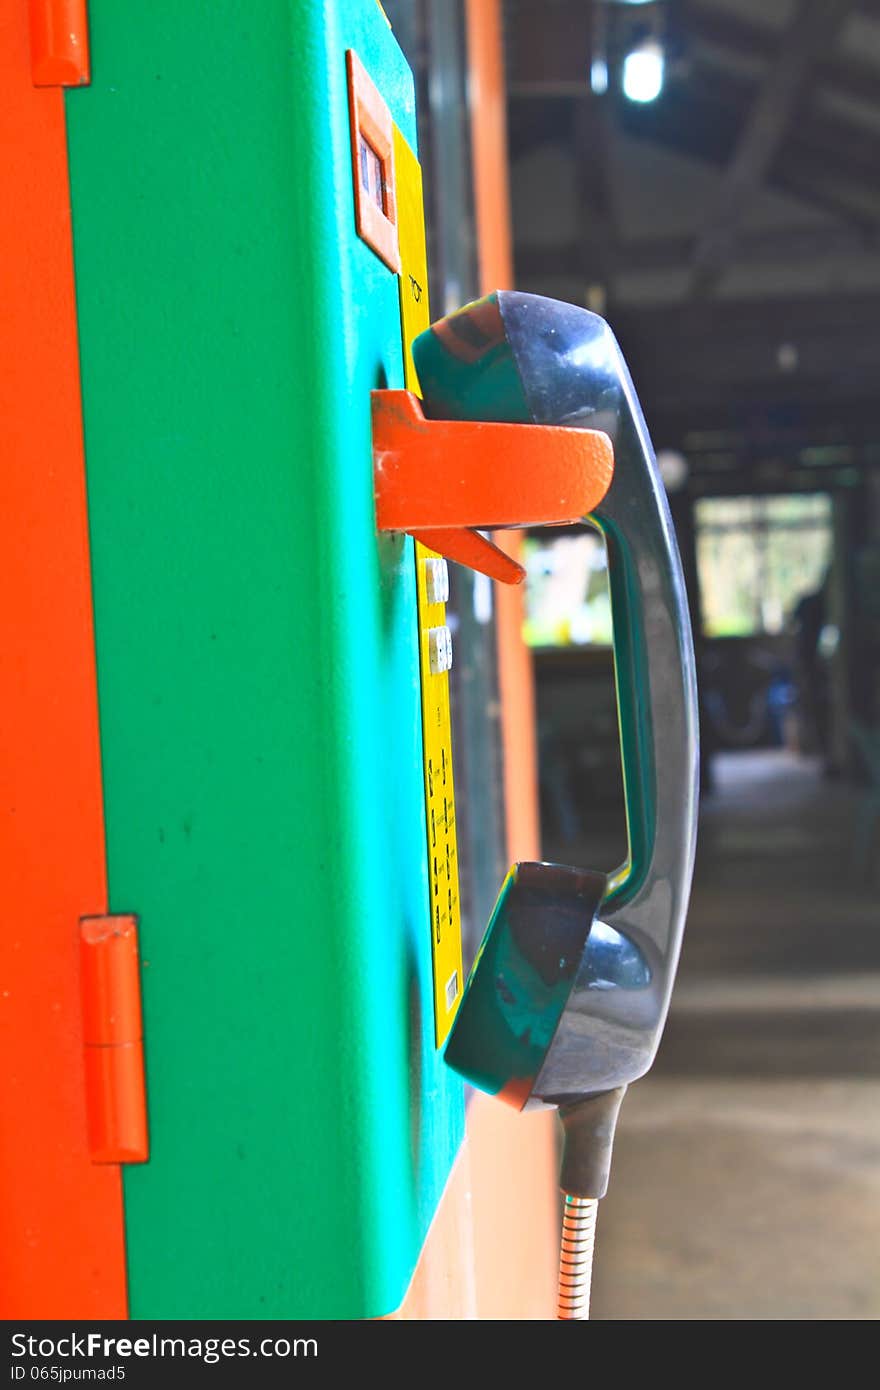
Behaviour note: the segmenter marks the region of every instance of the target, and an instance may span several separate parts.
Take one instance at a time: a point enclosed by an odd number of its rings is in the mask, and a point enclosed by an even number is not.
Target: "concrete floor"
[[[704,804],[694,894],[673,1009],[654,1072],[632,1088],[621,1115],[611,1189],[600,1210],[592,1316],[599,1320],[804,1319],[875,1319],[880,1314],[880,885],[852,884],[848,860],[858,793],[841,782],[823,781],[815,764],[782,752],[724,756],[717,760],[717,792]]]

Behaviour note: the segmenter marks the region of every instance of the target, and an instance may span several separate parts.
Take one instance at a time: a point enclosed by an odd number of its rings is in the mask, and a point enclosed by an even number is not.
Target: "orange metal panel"
[[[555,1319],[559,1215],[555,1112],[520,1115],[493,1097],[476,1095],[468,1109],[468,1141],[471,1169],[474,1257],[479,1319]]]
[[[394,1317],[399,1320],[539,1320],[555,1318],[558,1206],[553,1114],[519,1115],[487,1096],[475,1095],[468,1107],[466,1140],[431,1227],[405,1301]]]
[[[106,911],[105,861],[63,93],[33,88],[27,7],[16,2],[0,7],[0,135],[3,203],[15,212],[0,221],[0,299],[4,307],[0,351],[0,600],[2,716],[6,736],[0,764],[0,877],[5,897],[0,941],[0,1116],[0,1315],[6,1318],[124,1317],[125,1311],[124,1250],[119,1168],[92,1164],[87,1135],[77,927],[82,914]]]
[[[478,1317],[473,1265],[472,1204],[472,1185],[469,1146],[466,1136],[429,1230],[404,1302],[396,1312],[390,1315],[390,1320],[474,1320]]]

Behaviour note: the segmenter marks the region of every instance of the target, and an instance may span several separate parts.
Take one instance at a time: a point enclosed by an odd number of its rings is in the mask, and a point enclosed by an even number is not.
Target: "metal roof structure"
[[[880,464],[880,426],[875,422],[880,342],[880,0],[658,0],[640,5],[613,0],[506,0],[508,111],[517,286],[591,306],[612,319],[661,443],[686,445],[699,470],[741,472],[768,459],[815,478],[820,469]],[[620,88],[621,59],[646,30],[657,28],[666,54],[665,84],[658,100],[642,105],[627,100]],[[608,90],[599,96],[591,89],[589,72],[600,46],[609,68]]]

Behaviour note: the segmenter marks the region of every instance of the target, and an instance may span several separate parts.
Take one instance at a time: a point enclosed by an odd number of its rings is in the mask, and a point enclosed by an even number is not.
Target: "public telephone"
[[[606,326],[581,310],[502,292],[430,326],[413,78],[376,0],[268,0],[252,11],[232,0],[135,7],[91,0],[77,27],[27,23],[25,0],[12,0],[2,52],[15,141],[28,152],[1,176],[19,216],[5,258],[16,280],[13,425],[6,651],[11,663],[10,722],[28,756],[6,758],[2,822],[10,897],[3,937],[4,1110],[16,1114],[0,1150],[3,1229],[0,1310],[8,1318],[348,1318],[387,1314],[398,1307],[460,1167],[466,1109],[460,1072],[514,1101],[564,1102],[630,1080],[649,1064],[668,1001],[689,882],[694,798],[693,676],[680,573],[637,402]],[[610,550],[632,860],[615,881],[541,865],[512,870],[465,996],[459,935],[456,825],[449,718],[446,562],[461,562],[508,583],[522,572],[485,534],[489,528],[570,521],[594,515]]]

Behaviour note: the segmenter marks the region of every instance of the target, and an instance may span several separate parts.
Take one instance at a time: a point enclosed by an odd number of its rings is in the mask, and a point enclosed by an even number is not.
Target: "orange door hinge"
[[[148,1158],[148,1146],[142,1033],[137,920],[132,914],[83,918],[80,924],[80,949],[85,1055],[86,1090],[90,1153],[94,1162],[106,1163],[141,1162]]]
[[[32,81],[35,86],[82,86],[89,84],[90,76],[87,12],[87,0],[29,0]]]

